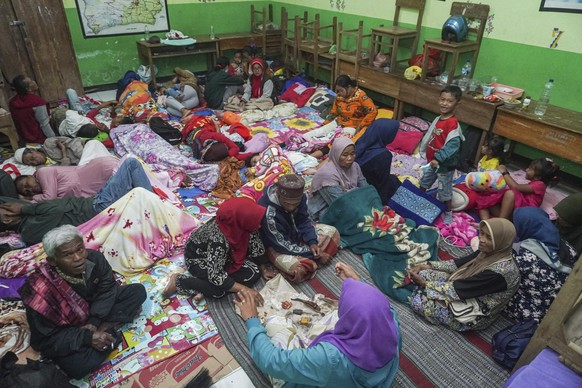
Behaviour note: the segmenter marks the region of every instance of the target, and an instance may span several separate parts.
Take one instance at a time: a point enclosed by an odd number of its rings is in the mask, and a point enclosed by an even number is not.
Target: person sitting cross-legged
[[[73,225],[63,225],[48,232],[43,239],[44,248],[47,254],[47,262],[29,277],[19,292],[25,305],[27,317],[31,332],[31,345],[44,356],[50,358],[69,376],[78,380],[99,366],[122,340],[118,330],[121,324],[131,322],[137,316],[146,297],[146,291],[142,284],[118,285],[114,279],[111,267],[101,252],[86,249],[81,235]]]
[[[262,197],[258,200],[258,204],[266,208],[260,231],[266,248],[267,257],[286,277],[295,282],[301,282],[311,278],[319,266],[327,264],[337,252],[339,247],[339,233],[335,227],[323,224],[314,224],[308,213],[307,198],[304,192],[305,181],[301,176],[294,174],[287,174],[280,177],[277,183],[267,187]]]

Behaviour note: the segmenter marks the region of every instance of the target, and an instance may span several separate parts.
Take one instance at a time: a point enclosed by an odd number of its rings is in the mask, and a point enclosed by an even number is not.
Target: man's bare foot
[[[193,298],[195,302],[195,303],[199,303],[203,298],[204,300],[204,295],[201,293],[197,293]]]
[[[260,266],[261,276],[262,274],[263,279],[267,281],[273,278],[278,274],[279,274],[279,270],[271,264],[264,264]]]
[[[162,293],[163,298],[167,298],[176,293],[177,289],[176,284],[176,279],[179,274],[180,273],[174,273],[170,275],[170,277],[168,283],[164,289]]]

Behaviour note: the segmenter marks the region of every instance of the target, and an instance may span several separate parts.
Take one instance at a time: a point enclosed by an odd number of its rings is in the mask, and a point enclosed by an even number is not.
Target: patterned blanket
[[[191,348],[197,344],[217,334],[218,330],[212,319],[204,301],[196,305],[189,297],[178,296],[166,299],[161,296],[167,275],[183,267],[183,256],[181,255],[169,260],[165,259],[158,262],[155,266],[144,272],[121,280],[126,283],[139,283],[145,286],[148,297],[143,305],[141,314],[131,323],[126,325],[122,328],[123,340],[120,346],[103,365],[88,376],[88,381],[92,387],[107,388],[117,384],[135,373]]]

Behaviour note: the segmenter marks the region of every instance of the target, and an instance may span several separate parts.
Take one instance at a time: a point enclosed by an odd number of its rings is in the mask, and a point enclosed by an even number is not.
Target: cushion
[[[404,118],[400,121],[400,125],[399,129],[402,131],[413,132],[417,131],[426,132],[430,126],[430,122],[421,118],[413,116]]]
[[[395,139],[391,143],[386,146],[390,151],[410,155],[414,152],[414,150],[424,135],[423,132],[417,131],[410,131],[410,132],[399,130],[396,135]]]
[[[507,185],[503,176],[501,172],[497,170],[488,170],[484,171],[476,172],[471,172],[467,174],[465,181],[466,186],[473,190],[478,191],[497,191],[505,189]]]
[[[475,207],[477,199],[479,195],[477,192],[469,188],[463,183],[459,183],[454,185],[452,191],[453,196],[452,199],[452,211],[464,211],[472,209]]]
[[[305,105],[314,109],[318,111],[320,116],[324,118],[327,116],[332,107],[333,103],[335,100],[335,93],[328,89],[324,89],[320,88],[316,90],[316,91]]]
[[[418,225],[432,225],[437,218],[445,209],[445,205],[433,197],[420,190],[409,181],[405,180],[392,197],[388,201],[388,206],[390,207],[403,217],[411,219]]]
[[[278,99],[294,103],[300,108],[304,106],[316,91],[316,87],[307,87],[300,83],[296,82],[283,93]]]

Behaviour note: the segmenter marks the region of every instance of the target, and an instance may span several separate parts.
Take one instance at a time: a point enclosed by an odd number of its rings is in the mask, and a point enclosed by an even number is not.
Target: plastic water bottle
[[[148,25],[145,25],[144,28],[144,37],[145,41],[148,41],[150,37],[149,34],[149,29]]]
[[[461,71],[461,77],[459,81],[459,85],[460,89],[464,92],[467,90],[469,83],[469,79],[471,71],[471,63],[469,58],[467,58],[466,62],[462,68]]]
[[[467,77],[469,77],[471,73],[472,68],[470,60],[470,58],[467,58],[466,62],[463,66],[461,70],[461,75]]]
[[[214,40],[216,36],[215,37],[214,26],[211,26],[210,29],[210,39]]]
[[[554,85],[554,80],[549,78],[549,81],[545,84],[544,89],[536,105],[534,113],[539,117],[543,117],[546,112],[549,105],[550,98],[552,89]]]

